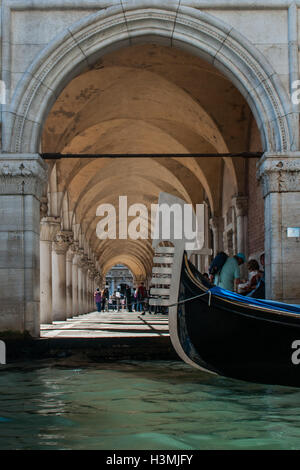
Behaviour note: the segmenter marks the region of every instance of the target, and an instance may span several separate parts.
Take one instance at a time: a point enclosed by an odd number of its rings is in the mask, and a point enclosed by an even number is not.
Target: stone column
[[[95,267],[94,267],[91,272],[91,311],[95,311],[94,292],[96,288],[95,283],[95,278],[98,273],[97,272]],[[101,289],[101,286],[98,287]]]
[[[66,311],[66,253],[72,240],[72,232],[59,231],[56,235],[53,243],[52,244],[52,299],[53,321],[62,321],[67,319]]]
[[[96,266],[93,266],[90,271],[90,290],[91,294],[90,295],[90,311],[94,311],[95,309],[94,293],[97,287],[99,287],[101,291],[101,280],[101,279],[97,270],[95,267]],[[99,279],[100,281],[100,283],[97,284],[96,280]]]
[[[88,279],[87,277],[88,283],[88,290],[87,288],[88,296],[87,300],[88,312],[92,311],[91,310],[91,282],[90,273],[88,270]]]
[[[83,314],[83,271],[80,259],[79,257],[78,266],[78,311],[79,315]]]
[[[73,316],[75,316],[79,314],[79,310],[78,289],[78,261],[79,257],[78,252],[75,251],[72,262],[72,312]]]
[[[52,241],[54,240],[55,234],[60,230],[60,222],[54,217],[45,217],[41,220],[40,229],[40,321],[45,324],[52,322]]]
[[[88,265],[89,267],[88,263],[87,263],[84,268],[84,313],[88,313],[89,309],[88,306]]]
[[[222,216],[215,216],[211,218],[210,217],[209,224],[213,234],[213,256],[215,257],[217,253],[223,250],[223,239],[224,225],[224,221]]]
[[[10,330],[18,332],[28,331],[32,336],[39,336],[40,328],[39,298],[40,294],[40,243],[39,239],[40,227],[40,200],[45,190],[47,179],[47,165],[38,154],[0,154],[0,161],[0,331]]]
[[[72,265],[73,258],[75,254],[74,247],[71,245],[68,250],[66,254],[66,312],[67,318],[71,318],[73,315],[73,302],[72,298],[73,294],[72,284],[73,280],[73,263]]]
[[[300,227],[300,151],[283,154],[271,154],[265,153],[258,164],[258,177],[262,183],[265,208],[265,267],[266,289],[266,298],[292,303],[300,304],[300,284],[299,280],[300,266],[300,237],[289,237],[287,229],[291,227]]]
[[[85,305],[85,309],[86,313],[89,312],[90,312],[90,289],[91,291],[90,282],[90,270],[91,270],[93,265],[92,261],[88,259],[87,261],[86,280],[86,286]]]
[[[248,225],[247,227],[248,219],[248,197],[244,196],[234,196],[232,200],[236,212],[237,234],[237,252],[241,252],[245,254],[247,259],[247,241]]]
[[[87,286],[88,284],[87,292],[88,296],[87,301],[88,311],[91,312],[92,310],[93,293],[93,289],[92,287],[94,275],[93,274],[94,269],[94,265],[93,261],[89,261],[87,277],[88,281]]]
[[[80,253],[78,263],[78,298],[79,310],[79,314],[83,314],[86,313],[86,306],[85,302],[86,298],[86,282],[87,260],[87,256],[84,254],[82,249],[79,250]]]
[[[85,310],[87,314],[90,310],[89,300],[90,300],[89,292],[90,288],[89,270],[89,268],[86,273],[86,289],[85,306]]]
[[[93,294],[97,287],[99,287],[101,291],[104,287],[102,284],[102,279],[97,270],[97,268],[94,273],[93,290]],[[92,311],[94,311],[96,310],[96,306],[95,301],[93,296],[93,302]]]
[[[93,293],[93,280],[94,278],[93,273],[93,269],[94,268],[90,267],[88,273],[88,309],[90,313],[92,311]]]

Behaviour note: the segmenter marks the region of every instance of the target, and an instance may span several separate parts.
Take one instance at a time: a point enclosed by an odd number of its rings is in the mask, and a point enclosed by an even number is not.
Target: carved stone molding
[[[89,261],[88,256],[84,253],[83,249],[79,249],[78,252],[79,250],[78,266],[81,270],[85,272],[88,270],[88,265]]]
[[[98,272],[95,268],[94,266],[90,266],[88,270],[88,275],[90,280],[96,279],[95,278],[98,274]]]
[[[77,240],[73,240],[73,241],[70,248],[71,248],[75,255],[79,255],[80,254],[79,243]]]
[[[70,247],[70,251],[71,250],[73,255],[72,257],[72,261],[73,265],[78,265],[78,261],[81,255],[80,251],[79,250],[79,242],[77,241],[73,241]]]
[[[94,278],[97,279],[99,278],[101,283],[102,281],[102,277],[97,269],[95,267],[95,270],[93,272]]]
[[[92,260],[88,259],[87,262],[87,264],[88,274],[90,278],[90,274],[95,270],[94,262]]]
[[[48,212],[48,198],[46,196],[42,196],[40,200],[40,219],[41,219],[47,216]]]
[[[209,14],[193,7],[195,2],[178,5],[178,2],[161,2],[160,6],[144,0],[131,0],[127,2],[115,4],[90,15],[66,29],[37,56],[19,83],[18,91],[5,118],[7,122],[3,146],[10,152],[22,152],[26,148],[33,152],[37,151],[41,129],[44,117],[56,98],[56,92],[62,83],[69,81],[70,76],[74,76],[74,71],[79,73],[88,65],[93,66],[91,57],[105,52],[105,47],[111,47],[126,39],[129,45],[132,37],[137,41],[139,37],[143,38],[151,31],[152,36],[162,37],[171,44],[194,51],[198,47],[199,53],[211,61],[242,91],[254,111],[258,126],[263,131],[265,148],[274,151],[290,150],[293,146],[292,130],[293,126],[290,100],[278,77],[261,52],[242,35],[229,25]],[[72,62],[73,69],[69,70]]]
[[[0,194],[19,195],[20,194],[33,195],[40,199],[44,193],[46,182],[47,184],[48,170],[47,164],[43,161],[39,155],[31,154],[0,154]]]
[[[76,255],[77,251],[73,241],[69,246],[66,255],[66,261],[68,262],[72,262],[75,255]]]
[[[257,178],[261,181],[263,192],[263,196],[265,197],[270,193],[274,192],[278,193],[291,192],[300,192],[300,152],[293,152],[295,153],[283,154],[264,154],[258,164]]]
[[[54,240],[52,246],[54,251],[58,254],[65,254],[73,240],[73,232],[71,231],[58,231],[55,235]]]

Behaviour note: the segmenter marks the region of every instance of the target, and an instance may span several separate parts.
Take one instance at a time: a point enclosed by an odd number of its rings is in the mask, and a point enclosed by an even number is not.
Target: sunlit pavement
[[[110,311],[108,312],[94,312],[70,318],[65,321],[58,321],[45,325],[41,325],[41,338],[53,338],[57,337],[68,338],[114,338],[137,337],[156,337],[169,336],[168,327],[168,315],[152,314],[146,313],[142,316],[141,313],[124,311],[125,312]]]

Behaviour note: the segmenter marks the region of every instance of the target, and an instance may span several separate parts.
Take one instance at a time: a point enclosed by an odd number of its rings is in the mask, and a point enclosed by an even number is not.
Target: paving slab
[[[67,319],[66,321],[56,321],[51,324],[41,325],[41,338],[115,338],[115,339],[127,337],[150,337],[169,336],[168,323],[168,315],[150,314],[141,315],[141,313],[124,311],[120,312],[112,311],[107,312],[93,312]]]
[[[40,338],[14,339],[6,339],[8,365],[21,360],[39,360],[50,359],[59,365],[72,366],[76,364],[92,364],[96,362],[112,362],[127,360],[179,360],[171,342],[168,327],[168,317],[164,315],[152,315],[148,314],[142,315],[136,312],[110,312],[101,313],[95,312],[70,318],[65,321],[57,321],[52,324],[41,325],[41,331]]]

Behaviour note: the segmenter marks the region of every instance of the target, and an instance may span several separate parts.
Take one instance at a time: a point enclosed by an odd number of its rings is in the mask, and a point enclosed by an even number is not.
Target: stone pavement
[[[168,327],[168,315],[148,314],[142,315],[136,312],[131,313],[127,311],[121,312],[110,311],[108,312],[94,312],[78,316],[62,321],[56,321],[51,324],[47,324],[41,325],[41,338],[119,338],[158,337],[169,336]]]

